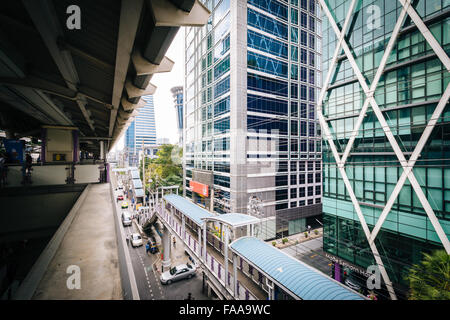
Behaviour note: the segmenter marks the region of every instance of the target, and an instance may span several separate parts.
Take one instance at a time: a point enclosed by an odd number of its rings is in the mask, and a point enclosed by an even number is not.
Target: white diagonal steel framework
[[[447,103],[450,95],[450,84],[446,89],[424,131],[413,153],[408,162],[398,144],[373,96],[381,76],[384,71],[387,61],[397,39],[406,14],[408,14],[449,72],[450,62],[448,57],[411,5],[410,0],[399,0],[403,7],[392,33],[377,71],[370,87],[367,84],[344,38],[350,18],[352,15],[356,0],[352,1],[341,31],[338,26],[324,0],[318,0],[339,40],[329,67],[328,73],[320,94],[318,104],[318,115],[325,137],[329,144],[332,152],[365,234],[381,274],[392,299],[396,299],[395,293],[374,241],[378,233],[407,178],[413,187],[437,234],[447,252],[450,253],[450,246],[449,241],[412,171],[414,165]],[[368,108],[370,104],[388,139],[403,169],[403,173],[397,183],[372,232],[370,232],[352,187],[345,171],[345,164]],[[327,122],[322,114],[322,105],[333,73],[336,66],[337,57],[341,49],[343,49],[361,86],[364,91],[366,99],[341,159],[332,138]]]

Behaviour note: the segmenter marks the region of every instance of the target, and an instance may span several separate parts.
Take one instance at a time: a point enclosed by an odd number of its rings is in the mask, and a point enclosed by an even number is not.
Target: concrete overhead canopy
[[[174,62],[164,56],[181,26],[203,26],[211,13],[197,0],[78,0],[73,3],[67,0],[20,0],[3,2],[0,20],[0,129],[8,131],[8,135],[17,137],[29,132],[38,132],[29,136],[40,138],[40,127],[44,125],[73,126],[79,130],[81,138],[85,136],[108,138],[81,143],[80,149],[99,155],[101,140],[107,144],[107,149],[111,149],[139,111],[141,96],[155,93],[156,87],[149,82],[154,73],[171,72]],[[80,15],[79,25],[69,23],[75,18],[73,7],[78,7]]]

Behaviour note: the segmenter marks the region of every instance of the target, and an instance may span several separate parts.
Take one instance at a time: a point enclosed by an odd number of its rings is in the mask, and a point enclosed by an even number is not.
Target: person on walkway
[[[6,165],[7,157],[6,159],[6,154],[2,152],[1,154],[0,152],[0,187],[6,184],[6,172],[7,168]]]
[[[30,154],[28,152],[26,155],[26,167],[27,173],[31,173],[30,172],[32,169],[32,158]]]
[[[308,228],[308,234],[310,234],[311,230],[311,226],[309,224],[307,228]]]
[[[150,240],[148,240],[146,244],[146,255],[147,253],[147,256],[150,251]]]
[[[177,238],[173,237],[173,247],[176,248],[176,239]]]
[[[191,293],[189,291],[187,298],[184,300],[194,300],[194,298],[193,298]]]

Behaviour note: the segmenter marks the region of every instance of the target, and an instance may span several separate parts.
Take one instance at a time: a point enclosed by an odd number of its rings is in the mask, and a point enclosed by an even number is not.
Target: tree
[[[450,300],[450,255],[444,250],[437,250],[430,254],[424,253],[424,258],[420,264],[413,265],[405,279],[409,281],[410,287],[410,291],[409,300]]]
[[[149,183],[145,186],[155,192],[157,187],[166,186],[179,185],[180,189],[179,189],[182,193],[183,181],[182,174],[183,176],[182,163],[182,149],[175,145],[165,144],[160,147],[157,153],[157,158],[153,159],[146,159],[145,163],[146,169],[146,179]]]

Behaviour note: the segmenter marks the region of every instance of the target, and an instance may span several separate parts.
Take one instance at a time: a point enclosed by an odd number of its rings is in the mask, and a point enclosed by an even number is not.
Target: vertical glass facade
[[[145,102],[144,106],[138,110],[139,112],[135,119],[126,131],[125,142],[125,148],[127,149],[129,162],[129,166],[137,166],[139,161],[138,158],[139,153],[142,149],[142,145],[147,146],[152,146],[156,145],[156,129],[154,111],[153,96],[150,95],[141,97]]]
[[[403,153],[408,161],[450,80],[448,72],[412,21],[408,16],[401,26],[400,34],[390,55],[385,70],[374,93],[374,97]],[[350,153],[345,170],[370,230],[374,227],[403,170],[396,155],[371,107],[369,107]],[[412,264],[417,263],[423,258],[422,253],[443,247],[414,190],[407,180],[387,217],[375,242],[390,278],[401,295],[406,282],[404,278]],[[323,206],[324,232],[324,250],[364,268],[376,263],[328,144],[324,142],[323,147],[324,169]],[[378,0],[364,2],[355,8],[346,38],[359,69],[370,87],[402,8],[398,1]],[[450,111],[447,104],[420,156],[412,170],[447,236],[450,232],[450,147],[448,143],[450,130]],[[323,103],[323,113],[341,157],[366,98],[347,58],[342,51]],[[419,0],[411,3],[440,45],[448,53],[450,49],[450,2],[437,0],[431,1]],[[337,43],[337,39],[328,19],[323,17],[323,69],[326,74]],[[338,25],[342,26],[351,1],[325,0]]]
[[[300,232],[305,221],[299,221],[305,207],[315,205],[318,216],[321,212],[322,179],[320,129],[315,111],[321,81],[320,42],[321,18],[317,1],[238,0],[234,11],[230,7],[230,0],[203,1],[212,12],[209,23],[203,28],[186,28],[186,82],[185,147],[186,167],[185,184],[187,188],[195,170],[211,171],[214,192],[213,207],[216,212],[223,213],[235,211],[230,202],[233,184],[232,167],[230,150],[237,150],[230,143],[232,134],[229,129],[233,127],[232,107],[243,111],[246,117],[247,142],[239,148],[246,157],[246,165],[241,174],[247,174],[247,194],[240,195],[246,202],[253,194],[264,202],[264,216],[278,219],[276,229],[271,230],[272,237]],[[231,105],[234,85],[231,76],[231,71],[246,72],[246,97],[237,97],[238,105]],[[243,21],[236,21],[235,13],[246,19],[246,46],[239,49],[231,47],[232,28],[239,28]],[[186,196],[199,200],[187,190]],[[231,63],[237,60],[237,66]]]
[[[230,11],[230,0],[214,1],[203,1],[211,12],[210,20],[203,28],[187,28],[185,40],[186,50],[186,61],[185,132],[185,184],[188,189],[192,175],[192,170],[205,170],[211,172],[213,177],[214,210],[220,213],[230,212],[230,205],[228,201],[230,197],[230,188],[229,184],[230,176],[229,170],[230,166],[230,137],[230,30],[232,21]],[[197,202],[204,204],[200,196],[194,197],[190,191],[186,189],[186,196]]]
[[[183,126],[184,118],[183,97],[183,89],[182,85],[177,87],[173,87],[171,90],[174,100],[175,110],[176,108],[177,125],[179,137],[179,145],[182,146],[183,144]]]
[[[317,1],[275,1],[249,0],[247,6],[247,118],[248,140],[247,160],[249,164],[247,185],[249,194],[256,196],[265,202],[265,216],[276,216],[275,236],[280,237],[305,231],[307,223],[303,215],[307,206],[313,208],[320,217],[322,189],[320,127],[315,112],[317,99],[320,88],[321,71],[320,60],[321,53],[319,32],[321,23],[319,7]],[[275,141],[275,150],[265,145],[270,145]],[[299,56],[309,57],[300,60]]]

